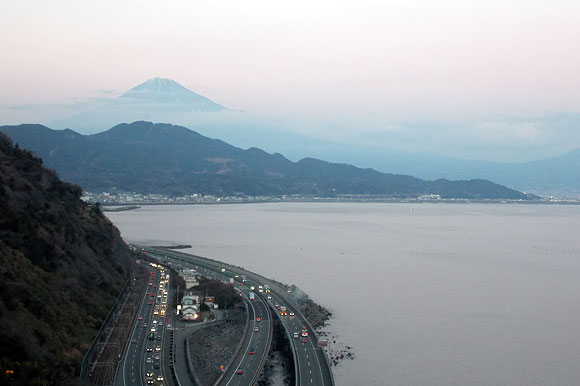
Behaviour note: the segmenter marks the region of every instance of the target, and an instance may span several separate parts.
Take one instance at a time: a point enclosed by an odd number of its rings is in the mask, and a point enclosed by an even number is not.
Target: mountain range
[[[270,152],[280,152],[293,161],[308,157],[321,158],[332,162],[353,164],[363,167],[369,167],[382,172],[409,175],[428,180],[444,178],[452,180],[478,178],[491,180],[522,191],[544,195],[574,197],[580,194],[580,170],[577,166],[580,159],[580,150],[542,160],[519,163],[468,160],[442,156],[434,153],[414,153],[354,143],[345,143],[308,136],[285,129],[279,118],[268,118],[229,109],[204,97],[169,79],[155,78],[142,83],[116,98],[92,103],[82,112],[51,122],[50,126],[58,129],[73,128],[79,133],[90,134],[103,131],[118,123],[145,120],[160,122],[171,122],[191,128],[206,136],[222,139],[235,146],[244,148],[258,147]]]
[[[129,124],[121,124],[98,134],[82,135],[72,130],[53,130],[41,125],[1,126],[0,130],[9,136],[22,147],[32,150],[63,178],[93,192],[108,191],[114,188],[126,191],[180,195],[197,193],[218,195],[312,195],[329,197],[342,194],[380,195],[395,197],[414,197],[435,193],[445,198],[488,199],[533,199],[533,197],[486,180],[447,181],[443,179],[427,181],[409,176],[384,173],[371,169],[362,169],[350,165],[331,163],[312,158],[306,158],[294,163],[278,153],[270,154],[258,148],[241,149],[219,140],[206,137],[184,127],[140,121]]]

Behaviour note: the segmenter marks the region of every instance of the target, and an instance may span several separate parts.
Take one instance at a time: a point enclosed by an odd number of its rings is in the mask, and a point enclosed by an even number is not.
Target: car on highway
[[[254,332],[259,332],[259,328],[257,327],[255,327],[254,330]]]
[[[153,351],[152,347],[147,347],[146,351],[148,352],[152,352]]]
[[[148,327],[147,326],[147,323],[143,323],[142,326],[144,328]]]
[[[293,338],[297,339],[299,336],[297,332],[294,332],[293,334]]]
[[[154,380],[151,378],[147,378],[147,384],[154,384]]]
[[[267,295],[267,299],[270,300],[272,299],[272,296],[271,295]]]
[[[295,315],[294,312],[289,312],[289,316],[292,317],[296,316]]]
[[[160,360],[160,355],[158,354],[155,355],[155,360]]]
[[[254,355],[255,354],[255,350],[254,348],[250,348],[248,351],[249,356],[250,355]]]
[[[302,340],[302,343],[307,343],[307,339],[306,338],[302,338],[301,342]]]
[[[241,375],[245,374],[244,373],[244,372],[243,368],[239,367],[238,367],[236,371],[236,374]]]
[[[138,318],[138,320],[142,320],[144,318],[140,315]]]
[[[261,322],[261,318],[259,317],[257,317],[256,320],[257,322]]]
[[[161,351],[161,347],[160,346],[156,346],[155,349],[156,352],[160,352]]]
[[[163,382],[163,380],[164,380],[162,376],[158,376],[157,379],[158,382]]]
[[[137,341],[134,337],[131,341],[132,343],[136,343]]]
[[[151,360],[153,359],[149,357],[146,359],[146,363],[149,364],[150,364],[154,361]]]
[[[146,375],[148,377],[153,377],[154,375],[154,373],[152,372],[147,372]]]
[[[149,303],[148,301],[148,305],[152,305],[152,304],[151,300]]]
[[[160,367],[159,362],[155,362],[154,367],[155,369],[159,369]]]

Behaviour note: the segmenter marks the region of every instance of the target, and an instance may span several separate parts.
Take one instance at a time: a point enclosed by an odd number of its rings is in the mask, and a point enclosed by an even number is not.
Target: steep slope
[[[88,191],[105,191],[115,187],[121,190],[176,195],[197,193],[221,195],[244,194],[255,195],[306,194],[329,196],[339,194],[369,194],[411,197],[427,194],[438,194],[447,198],[473,198],[530,199],[526,195],[485,180],[456,182],[444,180],[430,182],[408,176],[383,173],[370,169],[361,169],[347,164],[335,164],[310,158],[294,163],[279,154],[269,154],[257,148],[242,150],[219,140],[207,138],[184,127],[139,121],[129,124],[118,125],[105,132],[88,136],[74,135],[70,130],[61,132],[35,125],[5,126],[0,129],[21,145],[36,152],[65,179],[78,184]]]
[[[80,200],[81,191],[79,187],[60,181],[54,172],[42,167],[42,161],[28,152],[13,146],[9,138],[0,132],[0,277],[0,343],[0,364],[3,368],[0,377],[0,384],[34,384],[32,378],[38,375],[47,382],[62,383],[66,377],[73,376],[78,369],[85,353],[129,274],[129,252],[115,227],[103,216],[98,207],[90,206]],[[14,368],[14,374],[8,376],[3,369]]]

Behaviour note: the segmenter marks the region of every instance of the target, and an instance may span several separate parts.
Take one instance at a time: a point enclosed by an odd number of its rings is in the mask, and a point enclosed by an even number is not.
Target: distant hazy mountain
[[[82,135],[70,130],[55,131],[40,125],[4,126],[0,129],[23,147],[30,149],[42,157],[47,165],[55,169],[63,178],[80,185],[87,191],[106,191],[112,188],[128,191],[161,193],[176,195],[197,193],[223,195],[244,194],[255,195],[306,194],[322,196],[332,196],[338,194],[376,194],[403,197],[414,197],[426,194],[438,194],[446,198],[499,199],[529,199],[534,198],[486,180],[453,181],[443,180],[427,181],[404,175],[385,174],[372,169],[362,169],[346,164],[337,164],[309,158],[293,162],[278,154],[269,154],[257,148],[245,150],[232,146],[222,141],[205,137],[184,127],[139,121],[129,124],[118,125],[107,131],[92,135]]]
[[[445,178],[450,179],[480,178],[487,179],[512,187],[521,191],[547,196],[552,195],[556,196],[577,197],[580,193],[580,148],[562,155],[545,159],[519,163],[498,162],[456,159],[435,155],[420,155],[404,154],[399,156],[385,152],[360,151],[351,150],[357,154],[353,159],[361,165],[366,166],[372,165],[377,170],[408,174],[427,179]],[[329,159],[336,159],[337,154],[333,154]]]
[[[284,126],[282,118],[261,116],[226,108],[186,88],[171,79],[154,78],[143,83],[116,98],[94,103],[70,117],[51,122],[49,126],[59,129],[72,128],[81,134],[91,134],[104,131],[118,123],[138,121],[171,122],[193,129],[204,135],[221,139],[241,148],[258,147],[270,152],[280,152],[293,161],[308,157],[321,158],[332,162],[353,164],[387,173],[410,175],[427,180],[444,179],[488,179],[519,190],[536,194],[575,197],[580,195],[580,170],[577,166],[580,150],[549,159],[523,163],[507,163],[460,159],[442,156],[434,153],[415,153],[350,143],[340,143],[293,132],[291,127],[300,126],[300,121]]]
[[[168,107],[185,111],[218,111],[226,108],[184,87],[173,80],[160,78],[153,78],[133,88],[126,93],[120,96],[119,99],[122,103],[153,105],[165,105],[162,107]]]
[[[226,112],[230,110],[216,103],[211,100],[188,89],[173,80],[160,78],[153,78],[133,88],[117,98],[106,100],[102,102],[95,102],[94,106],[90,106],[84,111],[73,116],[53,122],[53,126],[65,128],[71,127],[80,128],[83,133],[95,133],[110,127],[119,122],[143,119],[157,120],[161,117],[186,115],[190,116],[200,114]]]

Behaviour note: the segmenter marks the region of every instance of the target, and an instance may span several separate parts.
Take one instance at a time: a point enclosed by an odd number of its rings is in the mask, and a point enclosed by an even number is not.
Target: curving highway
[[[270,295],[271,299],[263,300],[261,295],[267,296],[267,294],[256,294],[251,310],[255,312],[257,304],[266,302],[270,310],[281,319],[293,349],[296,377],[296,385],[308,385],[333,386],[334,382],[331,370],[326,357],[322,349],[317,347],[317,339],[313,330],[288,295],[286,288],[277,283],[242,268],[211,259],[158,248],[140,247],[150,254],[154,254],[163,261],[169,261],[182,264],[194,264],[197,269],[206,271],[215,277],[225,279],[234,278],[240,285],[243,276],[247,279],[240,287],[246,297],[249,293],[248,286],[269,285],[271,289]],[[227,370],[220,381],[220,385],[254,385],[261,371],[254,373],[251,380],[247,376],[250,372],[243,366],[253,366],[256,354],[243,356],[237,354],[235,363],[244,369],[243,374],[230,374]],[[275,304],[287,307],[287,316],[282,316]],[[248,349],[254,343],[257,347],[258,340],[253,343],[244,343]],[[308,335],[302,338],[302,329]],[[294,339],[294,332],[298,333],[299,337]],[[230,366],[229,371],[233,371],[235,366]],[[290,316],[290,312],[294,312],[294,316]],[[228,383],[222,383],[226,379]]]

